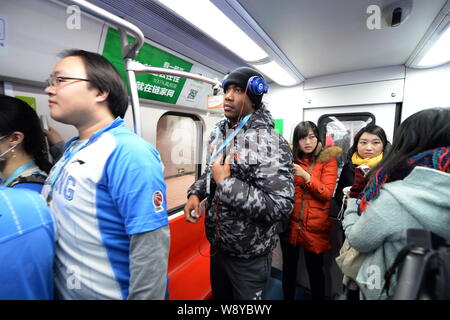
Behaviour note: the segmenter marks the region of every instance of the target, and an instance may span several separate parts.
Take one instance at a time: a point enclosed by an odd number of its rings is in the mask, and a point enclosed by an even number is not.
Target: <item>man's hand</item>
[[[200,218],[200,212],[199,208],[200,200],[197,195],[191,195],[188,199],[188,200],[184,208],[184,212],[186,221],[196,224]],[[191,213],[192,211],[194,211],[192,216]]]
[[[44,129],[42,130],[47,138],[50,146],[52,146],[61,141],[63,141],[63,139],[59,133],[54,128],[50,127],[49,128],[48,130]]]
[[[213,178],[216,183],[216,184],[220,184],[223,180],[231,175],[230,161],[230,157],[228,156],[226,157],[225,162],[223,165],[220,163],[222,159],[222,155],[220,154],[219,154],[216,160],[211,168],[211,173]]]

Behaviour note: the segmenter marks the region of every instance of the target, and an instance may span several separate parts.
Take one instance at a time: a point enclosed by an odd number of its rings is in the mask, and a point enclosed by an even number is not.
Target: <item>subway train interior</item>
[[[128,84],[129,94],[129,107],[125,117],[126,126],[133,130],[156,148],[160,154],[164,169],[171,240],[168,271],[170,300],[200,300],[212,298],[209,276],[209,246],[203,223],[193,224],[186,222],[183,211],[187,190],[205,170],[208,138],[216,123],[224,118],[222,78],[237,67],[246,66],[259,70],[264,76],[269,88],[262,100],[273,116],[276,129],[291,145],[295,126],[306,119],[317,124],[323,136],[333,136],[335,142],[349,138],[341,146],[347,152],[355,134],[369,123],[381,125],[391,143],[399,125],[412,114],[428,108],[450,107],[450,0],[189,0],[0,0],[0,93],[21,98],[31,105],[44,122],[59,132],[66,142],[78,134],[75,128],[51,119],[45,82],[63,50],[77,48],[101,54],[113,64]],[[343,294],[342,275],[335,261],[343,242],[340,220],[332,220],[332,249],[325,253],[325,294],[328,299],[336,299]],[[268,299],[283,299],[280,282],[282,264],[279,245],[272,253],[272,275]],[[301,254],[297,279],[297,299],[309,299],[310,285]],[[337,161],[341,170],[345,161],[343,157]]]

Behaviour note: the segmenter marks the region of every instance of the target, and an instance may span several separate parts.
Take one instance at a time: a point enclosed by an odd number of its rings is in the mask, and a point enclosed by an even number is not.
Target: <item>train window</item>
[[[172,214],[182,209],[186,201],[186,191],[196,179],[199,175],[200,169],[200,160],[202,129],[201,124],[199,119],[192,115],[172,112],[167,112],[159,120],[157,124],[157,135],[156,146],[160,154],[164,167],[164,175],[167,188],[166,192],[168,213]]]
[[[354,137],[359,130],[369,124],[375,124],[375,116],[367,112],[362,113],[331,114],[322,115],[318,121],[318,125],[322,141],[325,141],[326,146],[340,146],[343,150],[342,155],[338,157],[339,173],[344,165],[348,151],[352,146]]]

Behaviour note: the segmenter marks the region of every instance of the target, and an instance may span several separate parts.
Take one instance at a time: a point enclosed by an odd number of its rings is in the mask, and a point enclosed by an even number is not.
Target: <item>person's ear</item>
[[[21,143],[22,143],[25,137],[25,136],[22,132],[16,131],[9,136],[8,141],[11,145],[11,146],[20,144]]]
[[[106,99],[107,101],[109,95],[109,91],[101,91],[99,90],[96,96],[96,98],[95,98],[97,103],[102,103],[106,102]]]

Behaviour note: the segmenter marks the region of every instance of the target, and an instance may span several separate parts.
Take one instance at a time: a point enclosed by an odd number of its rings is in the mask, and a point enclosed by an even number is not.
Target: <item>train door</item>
[[[396,120],[398,116],[400,105],[393,103],[386,104],[362,105],[319,108],[307,108],[303,109],[303,119],[311,121],[317,124],[320,117],[325,114],[332,115],[330,116],[337,115],[348,116],[356,113],[367,112],[372,114],[377,125],[381,126],[385,130],[388,140],[392,142]],[[364,121],[368,119],[362,117],[360,120]],[[347,121],[344,119],[341,121]],[[346,125],[345,122],[342,124]]]
[[[156,128],[156,145],[164,167],[164,176],[166,184],[166,192],[171,238],[171,250],[170,248],[168,270],[170,299],[177,300],[209,299],[211,295],[211,290],[209,280],[209,244],[204,233],[204,216],[198,224],[192,224],[185,221],[183,209],[187,199],[186,194],[188,189],[200,175],[202,160],[202,144],[204,131],[201,116],[191,113],[169,111],[162,114],[157,121]]]
[[[338,145],[343,148],[343,154],[338,158],[339,172],[340,172],[345,162],[347,152],[353,143],[353,136],[362,128],[369,124],[375,124],[380,126],[385,130],[388,140],[392,142],[395,127],[399,119],[401,106],[400,104],[389,104],[363,105],[331,107],[303,109],[303,119],[316,123],[319,128],[322,140],[324,141],[328,140],[328,144]],[[324,254],[325,284],[326,282],[325,295],[331,298],[335,298],[342,293],[343,288],[342,283],[343,276],[336,264],[335,259],[338,255],[344,239],[341,222],[332,219],[332,224],[331,239],[332,249]],[[297,283],[302,287],[309,288],[309,282],[307,273],[301,271],[306,270],[302,253],[300,253],[299,268]]]

